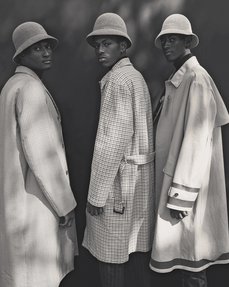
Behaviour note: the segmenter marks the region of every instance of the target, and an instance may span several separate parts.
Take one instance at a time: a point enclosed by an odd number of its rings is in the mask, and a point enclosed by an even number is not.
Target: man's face
[[[184,56],[187,50],[186,47],[185,40],[186,42],[185,37],[184,35],[174,34],[166,34],[160,37],[162,49],[165,57],[166,57],[167,61],[172,62],[176,62],[176,61]]]
[[[21,58],[21,64],[35,71],[36,72],[42,72],[50,68],[51,68],[52,62],[52,49],[49,41],[47,40],[43,40],[39,42],[34,44],[25,50]]]
[[[118,37],[106,36],[97,36],[94,41],[94,43],[95,53],[100,64],[104,67],[108,68],[114,65],[123,55],[123,47],[121,43],[117,38]]]

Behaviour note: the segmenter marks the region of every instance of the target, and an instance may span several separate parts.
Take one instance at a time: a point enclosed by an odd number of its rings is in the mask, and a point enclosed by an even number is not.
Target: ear
[[[190,35],[188,36],[186,36],[185,39],[185,47],[186,49],[190,49],[192,40],[192,36]]]
[[[127,49],[127,42],[125,41],[121,41],[120,43],[120,47],[121,53],[125,53]]]

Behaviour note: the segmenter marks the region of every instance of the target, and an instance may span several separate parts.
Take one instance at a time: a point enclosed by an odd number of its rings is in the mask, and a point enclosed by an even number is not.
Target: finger
[[[93,215],[93,210],[88,204],[87,208],[87,212],[91,215]]]
[[[71,227],[73,219],[71,218],[70,218],[66,226],[69,227]]]
[[[90,215],[92,215],[92,211],[88,206],[87,210]]]
[[[61,227],[65,227],[67,223],[65,222],[61,222],[63,223],[59,223],[60,228]]]
[[[88,213],[93,216],[94,214],[92,209],[88,208]]]
[[[60,219],[59,224],[61,226],[67,223],[66,222],[66,221],[64,217]]]
[[[99,215],[103,213],[103,208],[101,206],[99,209]]]

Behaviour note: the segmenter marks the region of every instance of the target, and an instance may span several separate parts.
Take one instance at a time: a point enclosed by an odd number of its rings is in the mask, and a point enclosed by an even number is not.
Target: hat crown
[[[16,50],[28,40],[34,37],[34,36],[41,35],[47,36],[48,35],[44,28],[39,24],[35,22],[25,22],[18,26],[14,31],[12,37],[13,43],[15,47]]]
[[[175,30],[181,34],[184,33],[185,35],[192,34],[192,29],[190,21],[189,22],[188,18],[183,15],[179,14],[174,14],[169,16],[168,16],[163,23],[161,32],[162,31],[169,30]]]
[[[94,40],[96,36],[118,36],[122,37],[126,39],[129,47],[131,46],[132,42],[127,32],[127,28],[125,23],[123,19],[117,14],[113,13],[103,13],[103,14],[99,16],[96,20],[94,25],[93,30],[90,34],[88,34],[86,38],[89,44],[93,46],[94,44]]]
[[[165,19],[162,25],[161,31],[160,32],[157,37],[156,36],[155,43],[156,47],[162,49],[161,44],[160,37],[166,34],[181,34],[189,36],[193,36],[191,38],[190,49],[194,48],[195,47],[199,44],[199,39],[197,35],[192,32],[192,29],[191,24],[187,17],[181,14],[172,14]]]
[[[127,30],[126,25],[124,21],[119,15],[112,13],[105,13],[101,15],[96,19],[93,30],[94,31],[105,29],[109,29],[116,30],[120,32],[127,33]]]

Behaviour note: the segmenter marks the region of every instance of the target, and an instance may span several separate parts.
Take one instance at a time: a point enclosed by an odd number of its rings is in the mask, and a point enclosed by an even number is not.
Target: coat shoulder
[[[36,97],[36,95],[40,97],[41,98],[45,97],[45,90],[43,84],[38,80],[29,76],[26,76],[26,75],[20,79],[20,82],[18,86],[18,91],[17,93],[23,97],[32,97],[30,96]]]
[[[145,80],[140,72],[132,66],[124,66],[118,69],[117,69],[111,73],[110,80],[113,84],[117,85],[121,85],[126,86],[124,85],[130,86],[131,84],[131,87],[134,83],[140,85],[146,84]]]
[[[211,77],[207,71],[201,65],[198,65],[191,67],[187,72],[188,77],[191,77],[193,81],[209,85],[211,85],[213,81]]]

